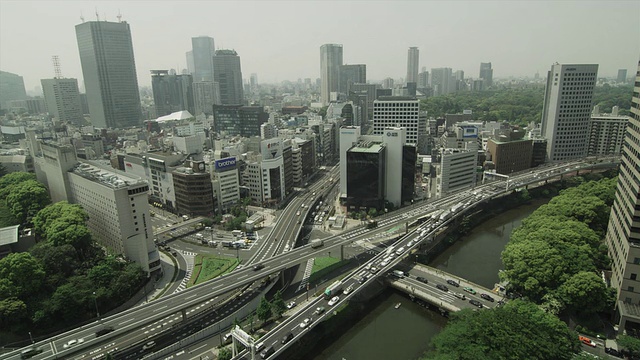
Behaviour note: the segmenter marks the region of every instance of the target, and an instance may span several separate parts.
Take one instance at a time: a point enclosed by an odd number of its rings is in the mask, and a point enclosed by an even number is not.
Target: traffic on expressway
[[[246,265],[231,273],[186,290],[102,319],[35,344],[42,352],[33,359],[73,358],[85,355],[89,358],[99,358],[107,353],[110,348],[146,345],[145,339],[153,335],[142,330],[170,318],[182,317],[176,321],[186,321],[187,311],[200,306],[202,311],[219,296],[305,261],[331,249],[350,244],[373,233],[385,231],[391,227],[401,223],[410,223],[435,212],[447,209],[461,203],[468,207],[511,189],[523,186],[565,173],[592,166],[587,163],[576,161],[538,168],[534,171],[514,175],[508,181],[498,181],[487,184],[431,202],[424,202],[381,216],[376,229],[359,228],[325,239],[323,248],[315,249],[308,245],[293,248],[299,231],[298,219],[308,213],[311,204],[318,200],[320,195],[330,190],[337,177],[336,167],[328,172],[321,181],[316,182],[301,196],[294,198],[282,213],[261,248],[247,264],[260,264],[261,268],[256,271],[253,266]],[[374,276],[364,279],[358,275],[365,271],[371,273],[374,267],[381,273],[386,273],[414,248],[431,237],[434,232],[451,219],[426,221],[394,244],[394,254],[402,248],[400,255],[381,253],[343,279],[342,289],[353,289],[347,294],[342,294],[332,307],[337,307],[345,302]],[[274,341],[288,329],[297,337],[303,333],[295,329],[302,319],[312,318],[303,329],[312,328],[317,321],[321,321],[327,313],[312,315],[318,306],[328,308],[327,300],[318,298],[265,336],[265,344]],[[20,350],[1,355],[0,359],[19,359]],[[110,329],[108,333],[101,336],[95,335],[104,329]],[[284,347],[279,347],[274,354],[280,353]],[[167,330],[159,327],[158,332]],[[135,344],[128,339],[136,340]]]

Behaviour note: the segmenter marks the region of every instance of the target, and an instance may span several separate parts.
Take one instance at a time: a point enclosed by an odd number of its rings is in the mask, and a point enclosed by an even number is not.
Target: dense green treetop
[[[37,212],[52,202],[47,190],[43,185],[35,180],[27,180],[9,187],[10,191],[5,198],[6,206],[15,218],[22,224],[37,214]],[[2,179],[6,178],[8,175],[2,178]]]
[[[271,303],[273,315],[277,318],[280,318],[285,311],[286,310],[286,306],[282,297],[282,293],[278,290],[274,296],[274,297]]]
[[[431,342],[435,350],[434,355],[429,355],[428,359],[440,360],[445,359],[468,360],[525,359],[551,359],[556,360],[569,359],[581,348],[576,334],[555,316],[546,313],[533,303],[516,300],[491,310],[476,310],[466,309],[453,314],[449,323]]]
[[[267,299],[263,296],[259,305],[256,311],[256,316],[257,314],[258,319],[264,322],[270,318],[272,309],[271,310],[271,305]]]
[[[558,297],[566,304],[568,304],[570,309],[576,312],[585,313],[593,313],[606,310],[612,307],[615,299],[615,294],[596,273],[583,271],[575,274],[562,284],[558,290]]]

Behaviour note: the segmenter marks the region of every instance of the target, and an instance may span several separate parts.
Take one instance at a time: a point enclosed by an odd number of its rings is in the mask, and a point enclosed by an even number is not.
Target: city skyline
[[[63,77],[78,78],[80,87],[85,88],[73,29],[83,13],[85,21],[96,21],[96,9],[101,20],[116,21],[119,11],[131,27],[138,79],[141,86],[150,86],[149,70],[187,68],[185,53],[191,49],[191,38],[204,35],[214,38],[217,49],[234,49],[241,55],[245,74],[257,73],[263,83],[321,77],[317,50],[322,44],[335,43],[344,45],[344,64],[367,64],[368,79],[375,81],[389,77],[397,79],[405,76],[407,47],[416,46],[421,51],[420,67],[461,69],[474,79],[480,62],[492,62],[496,78],[532,76],[537,72],[544,73],[552,63],[600,63],[600,76],[616,76],[618,69],[634,69],[640,49],[640,36],[640,3],[631,1],[538,3],[534,2],[428,2],[424,3],[404,2],[336,2],[332,3],[308,2],[295,3],[281,2],[252,3],[212,2],[182,2],[180,9],[164,7],[150,9],[147,2],[93,2],[89,5],[77,2],[1,1],[0,6],[0,69],[23,76],[29,92],[40,85],[40,79],[53,77],[52,54],[60,57]],[[274,17],[294,10],[298,16],[286,18],[282,25],[274,26]],[[428,13],[442,13],[450,16],[434,17],[428,23],[420,20]],[[193,17],[186,10],[193,8],[212,17]],[[413,24],[403,30],[392,23],[395,18],[402,19],[402,24]],[[607,32],[595,24],[616,23]],[[350,11],[335,11],[338,7],[358,12],[359,17],[349,16]],[[373,39],[372,29],[385,27],[394,31],[378,31]],[[328,15],[337,26],[328,26],[325,20]],[[15,31],[21,27],[29,27],[37,31]]]

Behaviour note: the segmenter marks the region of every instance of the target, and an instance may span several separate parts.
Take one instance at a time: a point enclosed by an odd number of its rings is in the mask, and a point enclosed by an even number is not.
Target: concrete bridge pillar
[[[182,318],[182,322],[187,322],[187,314],[186,309],[182,309],[181,312]]]

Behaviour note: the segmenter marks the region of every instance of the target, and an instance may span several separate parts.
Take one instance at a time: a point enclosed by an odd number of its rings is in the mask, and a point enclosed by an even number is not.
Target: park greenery
[[[502,88],[478,92],[459,92],[442,96],[431,97],[421,101],[420,110],[426,110],[429,117],[439,118],[447,114],[458,114],[466,110],[472,110],[474,120],[485,121],[506,121],[510,123],[524,126],[532,122],[540,122],[544,98],[544,84],[520,88]],[[600,112],[611,112],[613,106],[619,106],[621,115],[628,115],[631,104],[632,85],[612,86],[606,84],[594,88],[593,104],[600,106]]]
[[[437,360],[454,359],[458,360],[529,359],[545,359],[554,360],[569,359],[579,350],[581,346],[575,333],[569,329],[567,325],[555,316],[547,313],[531,302],[514,300],[492,310],[477,311],[469,309],[465,309],[453,314],[447,326],[432,341],[435,353],[427,355],[429,359]]]
[[[256,315],[258,320],[262,321],[263,325],[267,323],[271,318],[279,319],[286,310],[286,306],[281,293],[279,289],[274,296],[271,302],[270,302],[263,296],[259,305],[256,311]]]
[[[609,309],[613,306],[614,294],[602,280],[597,271],[609,268],[610,264],[606,246],[602,240],[606,232],[610,209],[613,202],[617,178],[606,178],[598,181],[588,181],[576,187],[563,190],[547,204],[543,205],[527,218],[522,223],[512,234],[509,242],[502,253],[504,270],[500,275],[502,280],[508,281],[508,289],[542,306],[552,313],[591,314]]]
[[[192,275],[187,285],[187,287],[193,286],[233,271],[239,264],[239,260],[234,257],[222,257],[211,255],[198,254],[195,258]]]
[[[103,314],[128,300],[146,280],[145,274],[137,264],[126,261],[120,257],[106,254],[105,250],[94,243],[86,226],[87,214],[80,206],[61,201],[52,205],[45,187],[36,181],[33,174],[16,172],[5,175],[0,180],[0,218],[3,222],[2,226],[19,225],[32,228],[37,242],[28,252],[12,253],[0,260],[0,335],[3,344],[18,339],[27,337],[29,332],[36,336],[64,328],[95,317],[98,311]]]

